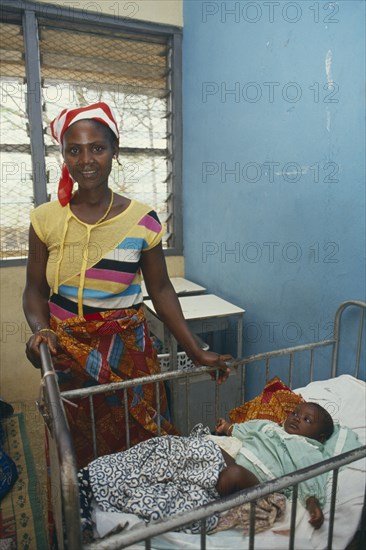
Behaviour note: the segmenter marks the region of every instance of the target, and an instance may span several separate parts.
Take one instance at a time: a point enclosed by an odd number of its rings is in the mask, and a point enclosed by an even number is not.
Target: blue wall
[[[365,1],[347,1],[334,2],[184,2],[183,90],[184,104],[184,173],[183,180],[185,275],[245,310],[244,355],[329,337],[336,307],[345,299],[365,299]]]

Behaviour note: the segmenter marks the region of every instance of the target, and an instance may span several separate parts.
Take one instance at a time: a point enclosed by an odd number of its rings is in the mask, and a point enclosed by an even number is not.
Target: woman
[[[225,363],[229,357],[201,350],[185,321],[176,295],[168,277],[161,241],[163,230],[156,213],[147,206],[113,192],[108,185],[113,159],[118,159],[119,132],[111,109],[104,103],[98,103],[87,107],[65,110],[51,123],[52,134],[60,146],[64,161],[58,192],[58,200],[41,205],[31,213],[27,278],[23,301],[25,314],[33,333],[26,346],[27,357],[36,367],[40,366],[39,345],[45,341],[50,349],[58,376],[61,391],[144,376],[159,372],[157,357],[150,339],[142,308],[141,273],[158,314],[195,364],[221,367],[220,381],[224,381],[230,372]],[[95,410],[98,454],[111,453],[126,447],[122,396],[117,392],[107,397],[95,397]],[[155,394],[155,386],[149,385],[128,390],[128,401],[131,445],[158,433]],[[87,464],[93,458],[88,399],[78,401],[78,407],[65,405],[79,466]],[[161,387],[160,395],[162,434],[176,434],[168,419],[165,391]],[[74,181],[79,185],[72,193]]]

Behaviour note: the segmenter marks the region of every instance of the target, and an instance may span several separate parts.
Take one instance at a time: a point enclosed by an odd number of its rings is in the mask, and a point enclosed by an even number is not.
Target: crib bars
[[[156,415],[160,418],[159,391],[159,384],[164,381],[173,381],[184,380],[187,412],[187,432],[189,428],[189,387],[191,378],[213,370],[207,367],[201,367],[186,371],[173,371],[128,381],[60,393],[48,348],[44,343],[41,347],[42,371],[41,397],[38,404],[48,429],[50,449],[53,495],[59,548],[73,550],[84,548],[86,550],[123,548],[141,541],[145,541],[145,549],[151,548],[151,539],[159,534],[177,529],[200,519],[202,519],[201,550],[206,548],[205,518],[214,513],[224,512],[234,506],[248,502],[251,502],[251,516],[249,536],[249,548],[253,550],[255,542],[254,521],[255,500],[286,487],[293,487],[289,549],[294,549],[297,485],[302,481],[328,471],[333,471],[330,520],[328,535],[328,548],[332,549],[333,526],[335,509],[338,471],[341,466],[360,459],[366,456],[366,446],[320,463],[315,467],[307,468],[214,502],[191,512],[170,518],[162,522],[148,525],[142,529],[118,533],[87,545],[82,544],[75,456],[68,429],[62,400],[75,400],[88,397],[93,420],[93,396],[100,393],[106,393],[121,389],[124,393],[125,414],[127,412],[127,389],[134,386],[155,383],[157,392]],[[361,357],[364,327],[364,318],[365,302],[355,300],[342,303],[338,308],[335,316],[333,338],[303,345],[296,346],[235,359],[230,362],[231,367],[241,368],[241,396],[244,403],[246,367],[253,363],[264,362],[267,381],[269,375],[270,363],[273,358],[284,356],[289,358],[288,376],[290,388],[292,386],[295,354],[310,352],[309,370],[309,382],[313,380],[314,362],[314,353],[320,348],[330,347],[332,351],[331,367],[331,377],[337,376],[341,336],[342,316],[345,310],[351,308],[359,309],[354,370],[351,374],[357,378],[360,374]],[[215,391],[215,414],[219,417],[220,399],[220,386],[216,384]],[[93,444],[95,457],[98,453],[94,424],[93,431]],[[360,532],[366,531],[365,505]],[[125,415],[125,427],[129,446],[129,437],[128,414]],[[364,548],[365,540],[360,542],[359,549]],[[160,434],[160,422],[157,428]]]

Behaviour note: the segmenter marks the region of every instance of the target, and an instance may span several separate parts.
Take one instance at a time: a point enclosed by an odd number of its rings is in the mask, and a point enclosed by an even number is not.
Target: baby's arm
[[[233,425],[225,420],[224,418],[219,418],[216,423],[215,429],[217,433],[224,434],[230,436],[232,432]]]
[[[312,496],[306,500],[306,507],[310,515],[310,519],[309,522],[315,529],[319,529],[322,525],[324,521],[324,517],[318,501],[316,497]]]

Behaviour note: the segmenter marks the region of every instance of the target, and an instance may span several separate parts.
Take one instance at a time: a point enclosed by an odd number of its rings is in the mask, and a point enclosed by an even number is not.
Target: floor
[[[45,432],[43,419],[38,410],[35,403],[31,403],[20,403],[21,409],[25,414],[25,421],[35,468],[36,472],[38,492],[37,497],[43,510],[45,519],[46,521],[47,513],[47,475],[45,455]]]
[[[43,420],[34,402],[18,402],[12,404],[15,415],[3,420],[6,434],[5,450],[16,463],[19,477],[10,491],[4,498],[12,503],[13,509],[14,526],[18,543],[16,550],[22,550],[26,548],[30,550],[45,550],[47,515],[47,475],[45,456],[44,433],[44,425]],[[21,511],[29,511],[28,499],[30,499],[33,520],[31,533],[43,531],[41,549],[34,539],[27,539],[28,534],[26,530],[27,525],[24,521],[25,514]],[[22,424],[25,428],[25,436],[19,439],[19,433],[12,429],[15,418],[19,416],[19,412],[23,419]],[[13,550],[14,544],[7,536],[0,541],[0,548]],[[4,514],[3,519],[9,519],[9,508],[4,499]],[[18,457],[27,456],[25,461]],[[29,474],[29,466],[31,462],[31,474]],[[21,540],[22,548],[18,548]],[[25,499],[23,505],[20,499]],[[37,537],[37,541],[41,540]]]

